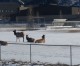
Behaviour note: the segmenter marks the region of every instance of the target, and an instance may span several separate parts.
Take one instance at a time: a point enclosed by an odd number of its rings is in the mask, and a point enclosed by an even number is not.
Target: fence
[[[61,50],[60,47],[63,47],[64,49],[65,50],[65,48],[68,48],[68,50],[65,51],[67,53],[67,51],[69,51],[69,56],[68,56],[69,58],[68,61],[70,61],[70,66],[72,66],[73,65],[73,59],[75,58],[73,57],[74,54],[73,54],[73,49],[74,47],[77,47],[77,48],[80,47],[80,45],[50,45],[50,44],[30,44],[28,43],[26,44],[26,43],[8,43],[9,45],[15,45],[16,46],[16,45],[20,45],[18,46],[19,47],[19,46],[24,46],[27,47],[28,46],[29,47],[29,50],[28,51],[29,51],[29,60],[28,61],[30,61],[30,64],[32,64],[34,60],[34,58],[37,59],[34,57],[35,54],[33,53],[34,51],[32,51],[36,48],[35,46],[38,46],[38,48],[35,50],[38,51],[38,49],[40,49],[40,46],[42,46],[44,48],[47,47],[47,50],[48,50],[47,53],[50,52],[53,53],[53,54],[51,54],[50,53],[47,55],[50,58],[50,56],[49,55],[53,55],[55,52]],[[3,53],[2,50],[4,50],[2,49],[4,47],[0,45],[0,60],[3,60],[1,59],[2,58],[2,54]],[[53,51],[52,49],[48,50],[49,47],[51,48],[52,47],[52,48],[55,48],[58,47],[59,48]],[[43,51],[43,49],[39,50],[40,53]],[[62,50],[62,52],[61,51],[59,53],[61,52],[63,56],[63,52],[65,52]],[[57,61],[57,63],[61,61]],[[8,50],[11,50],[8,48]],[[55,61],[58,59],[55,59]],[[61,59],[62,61],[63,59]],[[4,46],[7,47],[7,46]],[[52,50],[52,51],[49,50]],[[37,58],[40,59],[40,58]],[[35,53],[37,53],[35,52]],[[45,54],[43,53],[43,54]],[[8,56],[6,55],[6,56]],[[45,57],[45,55],[44,56]],[[46,57],[46,58],[48,58]],[[44,60],[42,59],[42,60]],[[14,49],[14,48],[13,48]],[[23,49],[24,49],[24,48]],[[26,50],[27,51],[27,50]],[[42,50],[42,51],[41,51]],[[41,52],[40,52],[41,51]],[[13,52],[14,53],[14,52]],[[28,54],[28,53],[27,53]],[[34,54],[34,55],[33,54]],[[9,55],[10,56],[10,55]],[[57,56],[56,56],[57,57]],[[67,57],[67,56],[66,57]],[[34,58],[33,58],[34,57]],[[67,60],[67,59],[66,59]],[[77,63],[77,62],[76,63]]]

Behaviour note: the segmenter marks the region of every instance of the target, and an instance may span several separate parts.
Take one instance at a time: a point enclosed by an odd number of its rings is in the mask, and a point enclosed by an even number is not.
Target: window
[[[4,12],[4,10],[1,11]]]
[[[1,9],[0,11],[1,13]]]

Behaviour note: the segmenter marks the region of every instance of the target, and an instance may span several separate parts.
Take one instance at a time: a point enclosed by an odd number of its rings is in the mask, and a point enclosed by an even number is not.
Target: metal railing
[[[26,45],[30,46],[29,50],[30,48],[30,59],[29,57],[31,65],[32,63],[32,59],[33,61],[32,56],[33,56],[32,51],[32,46],[42,46],[55,47],[69,47],[69,50],[70,54],[69,52],[70,56],[69,54],[70,60],[70,66],[74,65],[73,64],[73,53],[72,52],[73,48],[71,47],[80,47],[80,45],[56,45],[44,44],[40,44],[30,43],[32,44],[28,43],[7,43],[9,44],[20,45],[24,45],[28,46]],[[2,60],[1,57],[1,52],[2,54],[1,49],[1,43],[0,45],[0,62]]]

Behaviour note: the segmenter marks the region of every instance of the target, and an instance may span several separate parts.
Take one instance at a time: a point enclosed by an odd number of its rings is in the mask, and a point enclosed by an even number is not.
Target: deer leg
[[[17,38],[19,42],[20,42],[20,38]]]
[[[16,42],[19,41],[20,42],[19,38],[16,38]]]
[[[17,39],[16,37],[16,41],[17,43]]]
[[[24,41],[24,35],[23,37],[23,43]]]
[[[18,38],[19,40],[20,43],[20,38]]]

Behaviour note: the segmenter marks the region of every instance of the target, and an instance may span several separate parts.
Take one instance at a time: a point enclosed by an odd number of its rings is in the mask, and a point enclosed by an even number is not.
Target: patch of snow
[[[65,47],[57,46],[47,46],[37,45],[33,45],[31,46],[32,48],[32,55],[31,59],[32,57],[32,62],[35,62],[39,61],[43,62],[56,63],[60,62],[61,63],[65,63],[70,64],[70,47],[66,47],[66,46]],[[26,37],[27,33],[30,37],[32,37],[36,39],[41,38],[41,37],[44,33],[46,37],[46,42],[41,44],[45,44],[47,45],[51,44],[49,45],[80,45],[80,33],[59,33],[53,32],[37,31],[24,31],[25,34],[25,39]],[[2,52],[1,57],[3,59],[10,60],[8,59],[13,59],[25,61],[30,61],[30,47],[29,45],[19,45],[18,43],[24,43],[22,42],[22,38],[21,40],[20,38],[21,42],[17,42],[17,45],[16,44],[12,45],[10,44],[6,46],[2,46],[1,49],[2,49],[1,52]],[[16,43],[16,38],[13,32],[11,31],[9,32],[0,32],[0,40],[11,42]],[[73,57],[72,55],[73,60],[73,64],[79,64],[80,62],[80,58],[79,60],[80,56],[80,47],[72,47]],[[25,40],[24,44],[25,42],[25,44],[29,44],[26,39]]]

